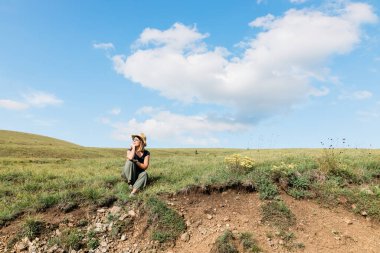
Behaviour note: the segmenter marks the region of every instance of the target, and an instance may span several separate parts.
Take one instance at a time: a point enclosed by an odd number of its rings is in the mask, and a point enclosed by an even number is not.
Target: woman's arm
[[[131,147],[127,152],[127,157],[125,157],[129,160],[133,160],[133,159],[135,155],[135,147],[133,144]]]
[[[141,163],[137,161],[136,164],[138,167],[144,170],[146,170],[148,168],[149,164],[150,155],[147,155],[146,157],[145,155],[144,162],[145,163]]]

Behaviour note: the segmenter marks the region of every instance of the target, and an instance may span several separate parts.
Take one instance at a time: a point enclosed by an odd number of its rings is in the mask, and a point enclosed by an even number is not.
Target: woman
[[[130,196],[131,197],[135,195],[139,190],[145,187],[148,179],[148,175],[146,171],[149,165],[150,153],[148,150],[145,150],[146,142],[146,138],[145,134],[141,133],[140,135],[136,134],[137,135],[132,135],[132,143],[130,148],[127,152],[127,160],[124,168],[122,172],[122,177],[127,181],[129,185],[132,190]]]

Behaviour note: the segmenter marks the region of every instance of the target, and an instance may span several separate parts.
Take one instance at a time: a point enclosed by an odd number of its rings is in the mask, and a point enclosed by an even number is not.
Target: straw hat
[[[145,147],[147,144],[146,137],[144,133],[140,133],[142,134],[137,134],[131,135],[132,139],[132,141],[135,137],[139,138],[143,143]]]

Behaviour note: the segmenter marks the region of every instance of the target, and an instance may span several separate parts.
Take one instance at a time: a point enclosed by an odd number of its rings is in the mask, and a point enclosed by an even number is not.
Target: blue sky
[[[212,147],[271,148],[322,147],[327,145],[372,148],[380,148],[380,136],[378,132],[380,124],[380,2],[376,0],[349,1],[341,0],[312,1],[308,0],[197,1],[49,1],[3,0],[0,4],[0,129],[37,133],[69,141],[86,146],[109,147],[125,147],[130,145],[130,134],[143,132],[148,135],[148,147]]]

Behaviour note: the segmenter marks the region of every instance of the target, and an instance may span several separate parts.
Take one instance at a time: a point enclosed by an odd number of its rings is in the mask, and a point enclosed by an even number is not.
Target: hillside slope
[[[45,136],[34,134],[4,130],[0,130],[0,157],[19,158],[94,158],[99,157],[120,156],[123,154],[122,149],[89,148],[85,147],[69,142]]]

